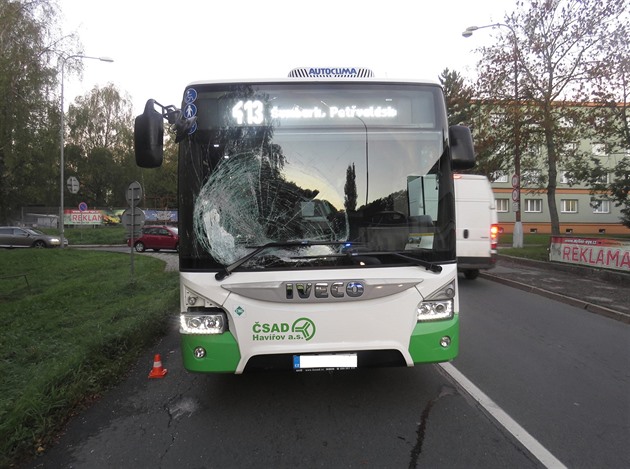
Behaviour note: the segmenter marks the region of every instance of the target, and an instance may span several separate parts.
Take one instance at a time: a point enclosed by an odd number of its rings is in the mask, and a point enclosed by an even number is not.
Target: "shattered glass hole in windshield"
[[[253,152],[232,156],[224,160],[210,176],[203,186],[196,201],[194,211],[194,225],[195,235],[201,246],[217,260],[226,266],[252,251],[252,246],[259,246],[272,242],[298,241],[302,240],[319,241],[338,241],[348,239],[348,223],[344,212],[338,212],[329,202],[316,198],[319,191],[301,187],[287,179],[278,166],[271,163],[269,159]],[[324,249],[331,253],[338,248],[326,246],[300,247],[300,255],[321,254]],[[297,256],[295,251],[284,250],[274,252],[274,256]]]

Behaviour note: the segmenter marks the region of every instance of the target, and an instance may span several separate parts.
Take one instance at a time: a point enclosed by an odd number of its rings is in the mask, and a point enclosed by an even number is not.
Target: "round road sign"
[[[139,228],[143,226],[146,218],[144,212],[138,207],[126,209],[122,215],[121,220],[124,226],[128,229],[132,229]]]
[[[67,181],[67,187],[70,193],[75,194],[77,194],[79,190],[80,186],[79,182],[77,178],[73,176],[71,176]]]
[[[139,182],[135,181],[128,186],[126,194],[126,199],[131,207],[136,207],[141,199],[143,194],[141,186]]]

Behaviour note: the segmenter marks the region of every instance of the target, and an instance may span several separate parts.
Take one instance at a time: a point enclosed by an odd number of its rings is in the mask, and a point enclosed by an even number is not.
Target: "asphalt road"
[[[461,342],[460,355],[454,362],[455,367],[479,387],[562,462],[570,468],[607,468],[630,467],[630,326],[626,323],[554,300],[483,279],[475,283],[460,282],[460,295],[467,308],[461,315]]]
[[[142,357],[122,383],[70,423],[59,442],[27,467],[62,468],[149,467],[153,468],[346,467],[411,468],[420,467],[468,468],[541,467],[538,461],[437,365],[330,373],[231,375],[194,375],[182,370],[175,316],[171,332]],[[461,281],[461,351],[453,365],[493,400],[542,445],[568,467],[630,467],[630,325],[571,305],[481,278],[471,282]],[[148,380],[154,353],[160,353],[168,374],[162,380]]]
[[[412,369],[394,368],[331,373],[232,375],[194,375],[182,370],[177,335],[174,330],[154,347],[132,370],[124,382],[71,422],[57,444],[28,466],[42,468],[222,468],[367,467],[390,468],[440,467],[540,467],[504,430],[496,425],[433,364]],[[154,353],[160,353],[168,373],[164,379],[148,380]]]

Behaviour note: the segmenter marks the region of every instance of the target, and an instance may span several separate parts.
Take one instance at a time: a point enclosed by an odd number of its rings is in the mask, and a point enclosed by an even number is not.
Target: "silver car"
[[[52,235],[47,235],[40,231],[35,229],[9,226],[10,227],[0,227],[0,247],[7,248],[33,247],[38,248],[50,248],[61,246],[60,236]],[[69,245],[66,238],[64,245]]]

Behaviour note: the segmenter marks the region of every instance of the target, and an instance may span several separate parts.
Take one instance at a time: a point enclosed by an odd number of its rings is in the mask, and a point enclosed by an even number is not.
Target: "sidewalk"
[[[630,323],[630,274],[548,262],[536,261],[499,255],[499,259],[495,268],[482,272],[481,277],[548,297],[584,309],[593,313],[604,315],[626,323]]]

